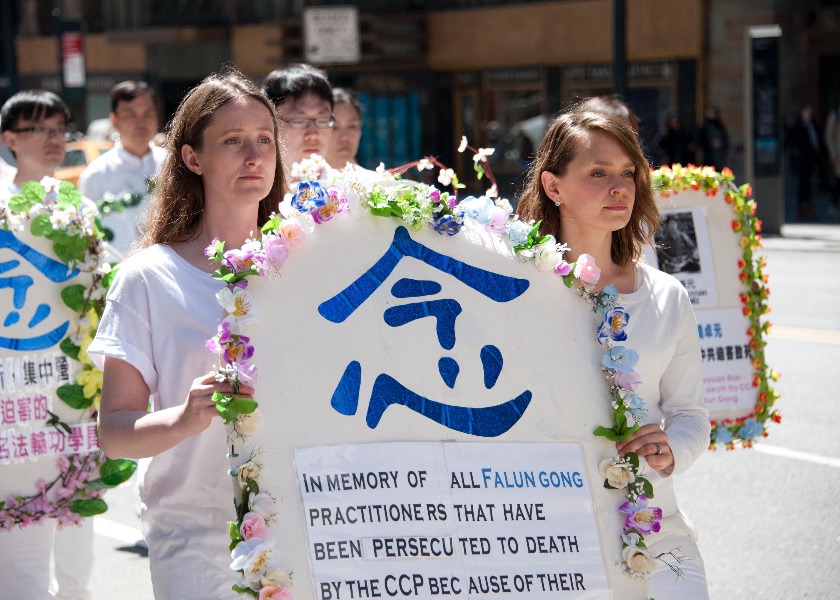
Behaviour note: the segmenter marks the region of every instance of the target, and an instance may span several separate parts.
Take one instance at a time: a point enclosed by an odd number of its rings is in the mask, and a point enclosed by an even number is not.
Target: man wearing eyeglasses
[[[71,117],[68,106],[54,93],[42,90],[29,90],[16,93],[4,104],[0,113],[0,130],[3,140],[17,161],[17,172],[11,181],[7,182],[4,194],[15,193],[24,181],[39,181],[45,176],[52,176],[64,158],[67,127]]]
[[[93,533],[92,520],[84,519],[80,527],[69,527],[57,532],[54,519],[47,519],[45,523],[0,532],[0,598],[47,598],[50,584],[50,560],[54,551],[56,575],[59,587],[55,600],[90,600],[92,596],[87,588],[93,566]],[[40,181],[45,177],[52,177],[64,158],[67,127],[71,120],[70,110],[63,100],[54,93],[43,90],[30,90],[17,93],[7,100],[0,111],[0,135],[16,159],[18,171],[13,178],[0,183],[0,200],[8,200],[12,195],[21,191],[21,184],[27,181]],[[8,477],[0,465],[0,477]]]
[[[266,78],[262,88],[277,108],[282,160],[287,180],[291,181],[291,170],[293,163],[298,162],[314,154],[324,157],[327,153],[332,135],[332,128],[335,122],[332,113],[334,100],[331,85],[322,71],[306,64],[296,64],[284,69],[273,70]]]

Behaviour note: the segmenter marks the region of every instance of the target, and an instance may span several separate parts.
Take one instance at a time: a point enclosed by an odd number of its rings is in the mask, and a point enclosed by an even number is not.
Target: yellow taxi
[[[112,140],[79,139],[67,143],[65,157],[62,163],[54,174],[55,178],[62,180],[68,180],[76,186],[80,175],[87,165],[97,157],[111,149],[114,143]]]

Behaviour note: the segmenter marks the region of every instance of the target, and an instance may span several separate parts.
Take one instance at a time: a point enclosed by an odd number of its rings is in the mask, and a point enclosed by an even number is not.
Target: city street
[[[835,598],[840,580],[840,526],[832,493],[840,493],[840,451],[835,428],[840,421],[840,407],[831,383],[834,379],[832,363],[840,357],[840,312],[834,304],[840,297],[840,226],[810,225],[786,225],[781,236],[764,240],[768,265],[772,329],[768,346],[768,363],[783,374],[776,388],[781,394],[782,425],[770,425],[770,436],[751,450],[707,452],[677,483],[681,506],[697,527],[708,575],[712,600],[747,599]],[[96,551],[93,585],[94,598],[148,599],[152,597],[147,557],[135,543],[140,535],[127,487],[108,493],[109,513],[95,519]]]

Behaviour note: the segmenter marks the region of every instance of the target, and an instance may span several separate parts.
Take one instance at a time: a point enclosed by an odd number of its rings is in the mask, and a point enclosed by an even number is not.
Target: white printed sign
[[[539,443],[468,443],[417,442],[309,447],[295,450],[295,461],[306,520],[309,556],[318,600],[342,600],[362,597],[454,595],[462,597],[509,598],[511,593],[527,593],[529,598],[554,598],[561,590],[567,598],[598,598],[608,593],[584,463],[577,444]]]
[[[756,391],[752,384],[753,369],[751,358],[750,338],[747,334],[742,313],[736,309],[702,311],[697,313],[698,332],[701,342],[701,355],[703,359],[704,387],[704,399],[707,407],[713,414],[721,414],[729,411],[742,414],[750,412],[755,404]]]

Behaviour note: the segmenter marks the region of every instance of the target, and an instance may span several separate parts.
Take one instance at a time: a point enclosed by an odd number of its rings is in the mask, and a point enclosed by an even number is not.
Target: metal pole
[[[613,0],[613,85],[614,93],[624,99],[626,94],[626,72],[627,68],[626,45],[626,9],[625,0]]]

